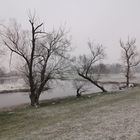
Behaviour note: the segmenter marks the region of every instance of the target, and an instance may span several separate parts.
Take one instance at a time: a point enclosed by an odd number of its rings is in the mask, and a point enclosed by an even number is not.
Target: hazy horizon
[[[108,63],[115,63],[120,61],[120,50],[119,41],[121,37],[124,40],[126,40],[128,36],[134,38],[134,36],[137,40],[136,42],[138,49],[140,49],[139,44],[140,46],[140,33],[139,29],[140,23],[140,7],[139,9],[140,1],[138,0],[75,0],[77,1],[71,0],[41,0],[43,1],[35,0],[23,0],[25,1],[14,0],[10,1],[6,0],[1,0],[0,11],[1,11],[0,22],[7,21],[11,18],[15,18],[18,22],[18,23],[22,24],[24,28],[29,28],[28,15],[29,11],[33,12],[35,10],[39,20],[45,22],[46,28],[47,29],[57,28],[62,25],[66,25],[66,29],[70,31],[68,34],[72,36],[72,46],[76,48],[73,54],[81,54],[87,52],[87,41],[92,40],[105,46],[105,50],[107,55],[105,62]],[[10,57],[8,55],[7,59]]]

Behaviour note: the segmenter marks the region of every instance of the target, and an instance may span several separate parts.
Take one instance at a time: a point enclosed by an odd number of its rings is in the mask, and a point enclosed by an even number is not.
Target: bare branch
[[[101,60],[104,59],[105,53],[104,55],[104,50],[102,46],[103,45],[95,45],[91,42],[88,42],[88,46],[90,51],[90,55],[85,55],[79,56],[77,63],[75,65],[75,69],[78,75],[82,78],[87,80],[91,83],[98,87],[99,88],[104,92],[106,92],[106,90],[100,85],[99,85],[97,77],[97,73],[94,73],[93,69],[94,69],[95,64]],[[100,77],[99,74],[100,75],[98,72],[98,78]]]

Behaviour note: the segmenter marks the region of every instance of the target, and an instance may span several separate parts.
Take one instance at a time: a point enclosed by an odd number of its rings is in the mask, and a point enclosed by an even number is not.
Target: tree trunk
[[[102,92],[107,92],[107,90],[102,86],[101,86],[96,82],[90,82],[92,83],[102,90]]]
[[[38,106],[39,106],[39,96],[37,94],[35,97],[35,105]]]
[[[79,73],[78,72],[79,76],[80,76],[89,81],[100,89],[103,91],[101,92],[107,92],[107,89],[106,91],[104,87],[99,85],[98,82],[94,81],[88,77],[83,75]]]
[[[30,94],[31,107],[32,106],[39,106],[39,98],[38,94]]]
[[[77,95],[75,96],[80,97],[81,97],[81,93],[79,93],[79,89],[77,89]]]
[[[29,97],[30,97],[31,105],[31,106],[35,106],[35,95],[34,94],[30,94]]]
[[[129,85],[129,81],[130,71],[130,67],[128,63],[128,65],[126,75],[126,86],[128,89]]]
[[[129,85],[129,76],[127,74],[126,79],[126,86],[128,89]]]

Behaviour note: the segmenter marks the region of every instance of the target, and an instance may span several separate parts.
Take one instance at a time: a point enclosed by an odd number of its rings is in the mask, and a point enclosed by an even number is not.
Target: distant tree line
[[[95,73],[106,74],[118,74],[123,72],[123,70],[122,65],[118,63],[114,64],[107,64],[102,63],[95,65],[95,66],[93,70]]]

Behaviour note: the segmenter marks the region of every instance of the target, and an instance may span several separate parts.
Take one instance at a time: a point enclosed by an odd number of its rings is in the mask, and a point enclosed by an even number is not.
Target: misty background
[[[120,62],[120,46],[119,42],[120,38],[127,41],[128,36],[133,38],[133,37],[137,39],[136,43],[139,50],[140,42],[140,32],[139,28],[140,24],[140,7],[139,9],[140,1],[138,0],[26,0],[22,1],[16,0],[0,0],[1,4],[0,5],[0,14],[1,12],[0,21],[2,24],[12,18],[16,18],[17,22],[21,24],[24,29],[29,29],[28,15],[30,11],[33,12],[35,11],[37,16],[40,20],[44,22],[48,30],[55,28],[57,29],[61,26],[65,26],[69,33],[72,37],[72,47],[74,48],[73,55],[77,55],[82,54],[87,52],[87,40],[91,40],[104,45],[107,57],[104,62],[107,63],[115,63]],[[9,68],[9,60],[10,56],[8,53],[6,60],[4,55],[0,62],[4,66],[8,68],[8,69],[12,69],[12,66]],[[12,61],[13,64],[17,62]]]

